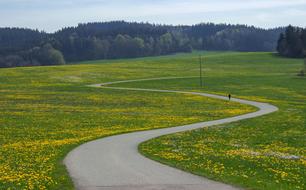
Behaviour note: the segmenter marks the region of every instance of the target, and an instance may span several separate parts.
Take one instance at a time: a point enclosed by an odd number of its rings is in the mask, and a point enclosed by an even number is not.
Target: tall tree
[[[300,28],[289,26],[286,29],[285,33],[280,35],[278,42],[277,49],[280,54],[284,56],[291,57],[302,57],[306,56],[306,43],[305,38],[306,40],[306,35],[305,30]]]
[[[41,49],[39,59],[43,66],[44,65],[61,65],[65,64],[65,61],[63,56],[61,52],[53,48],[51,44],[45,44]]]

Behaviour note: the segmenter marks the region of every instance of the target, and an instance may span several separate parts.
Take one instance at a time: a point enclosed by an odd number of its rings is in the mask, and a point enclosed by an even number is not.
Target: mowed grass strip
[[[0,76],[0,147],[0,189],[73,189],[73,185],[63,165],[62,161],[66,154],[76,146],[91,140],[111,135],[136,131],[168,127],[222,118],[255,111],[255,108],[235,103],[206,98],[198,96],[168,93],[137,92],[120,90],[100,89],[85,87],[89,84],[128,79],[170,76],[194,75],[197,70],[197,64],[185,62],[195,55],[191,55],[187,59],[185,54],[176,56],[130,60],[121,60],[108,64],[104,62],[99,62],[53,67],[43,67],[0,69]]]
[[[296,77],[297,72],[302,68],[303,60],[282,58],[270,53],[240,53],[206,57],[205,72],[205,90],[199,89],[196,85],[197,79],[190,79],[174,81],[152,82],[141,82],[124,85],[129,86],[143,86],[147,88],[158,88],[203,91],[222,94],[229,93],[237,97],[274,104],[280,108],[278,112],[265,116],[225,125],[170,135],[164,136],[144,143],[138,148],[145,156],[192,173],[250,189],[264,189],[268,190],[275,189],[305,189],[306,179],[306,113],[306,78]]]

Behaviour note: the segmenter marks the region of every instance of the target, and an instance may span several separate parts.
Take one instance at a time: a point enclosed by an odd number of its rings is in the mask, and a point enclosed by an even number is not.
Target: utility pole
[[[203,87],[202,73],[202,58],[203,57],[199,56],[200,68],[200,86]]]

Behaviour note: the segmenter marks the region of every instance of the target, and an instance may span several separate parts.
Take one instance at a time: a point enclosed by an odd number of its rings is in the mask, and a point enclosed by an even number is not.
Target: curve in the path
[[[169,128],[131,133],[108,137],[86,143],[78,147],[69,153],[64,161],[70,175],[77,189],[84,190],[228,190],[237,189],[235,187],[194,175],[182,171],[159,163],[148,159],[138,153],[138,145],[143,142],[153,138],[168,134],[205,127],[233,122],[265,115],[277,111],[278,108],[270,104],[233,98],[232,101],[241,103],[257,107],[259,110],[255,112],[228,118]],[[99,87],[111,89],[139,91],[173,93],[190,94],[197,95],[224,100],[227,100],[227,97],[205,93],[168,90],[145,89],[133,88],[109,87],[105,85],[150,80],[156,80],[175,79],[175,76],[170,78],[161,78],[121,81],[90,85],[92,87]]]

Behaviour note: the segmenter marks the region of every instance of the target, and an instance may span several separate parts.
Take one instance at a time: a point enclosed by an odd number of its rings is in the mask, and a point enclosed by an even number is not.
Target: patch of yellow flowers
[[[242,142],[233,140],[229,141],[219,136],[212,135],[213,128],[205,128],[197,130],[169,135],[154,139],[141,144],[140,149],[145,155],[163,162],[180,168],[186,170],[207,176],[217,177],[219,179],[224,176],[250,180],[254,183],[263,184],[263,180],[273,180],[277,184],[282,183],[281,187],[285,189],[305,189],[305,173],[306,165],[306,149],[291,147],[281,142],[275,142],[256,149],[249,147]],[[267,174],[266,179],[259,175],[264,173]],[[291,153],[299,153],[299,155],[294,155]],[[216,131],[221,129],[216,128]]]
[[[0,120],[1,129],[0,134],[0,189],[24,189],[28,190],[45,189],[57,189],[69,181],[69,176],[63,172],[62,159],[72,148],[82,143],[102,137],[127,132],[174,126],[236,115],[242,113],[254,111],[254,108],[238,104],[190,95],[162,94],[144,94],[137,92],[122,92],[118,91],[114,92],[109,91],[104,93],[99,89],[95,92],[82,95],[72,93],[68,94],[55,93],[47,94],[41,92],[25,93],[12,92],[16,95],[3,95]],[[163,155],[176,160],[185,160],[184,155],[179,155],[169,152]],[[221,171],[219,165],[215,171]]]

